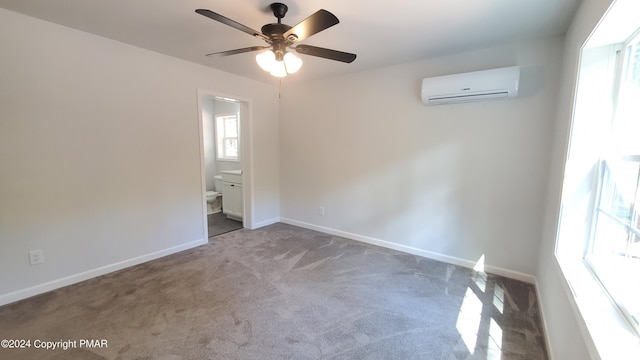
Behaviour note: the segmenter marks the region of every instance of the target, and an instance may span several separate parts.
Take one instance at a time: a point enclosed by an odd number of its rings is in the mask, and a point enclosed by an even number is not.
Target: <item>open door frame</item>
[[[242,170],[243,208],[243,227],[253,229],[253,210],[252,191],[253,187],[252,168],[252,156],[251,147],[250,126],[252,119],[252,104],[250,99],[228,94],[224,94],[200,88],[197,91],[199,141],[200,155],[201,185],[202,211],[202,217],[203,233],[208,240],[208,230],[206,200],[206,181],[204,151],[203,110],[203,104],[205,99],[232,99],[237,101],[240,105],[240,138],[239,142],[240,146],[240,169]]]

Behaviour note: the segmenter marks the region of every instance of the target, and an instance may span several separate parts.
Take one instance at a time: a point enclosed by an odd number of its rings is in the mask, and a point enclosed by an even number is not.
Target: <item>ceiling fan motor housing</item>
[[[273,50],[276,56],[276,60],[282,61],[283,57],[286,52],[286,47],[287,45],[286,40],[282,35],[292,27],[285,24],[279,23],[265,24],[261,29],[262,33],[270,38],[273,46]]]
[[[283,34],[290,29],[291,29],[291,26],[285,24],[277,23],[273,23],[271,24],[267,24],[263,26],[262,25],[261,31],[263,34],[274,38],[279,38],[284,40]]]

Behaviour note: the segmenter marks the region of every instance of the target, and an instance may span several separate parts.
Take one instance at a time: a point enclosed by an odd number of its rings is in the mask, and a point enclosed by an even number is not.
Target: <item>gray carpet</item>
[[[0,359],[379,359],[547,359],[541,329],[534,288],[528,284],[357,242],[283,224],[276,224],[257,230],[243,229],[212,238],[207,245],[64,288],[0,308],[0,339],[56,340],[76,340],[75,348],[50,350],[36,349],[0,349]],[[109,347],[91,349],[80,346],[80,339],[106,339]]]

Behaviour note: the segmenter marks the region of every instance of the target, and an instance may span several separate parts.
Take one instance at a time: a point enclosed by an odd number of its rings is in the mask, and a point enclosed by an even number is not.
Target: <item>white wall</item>
[[[493,271],[499,271],[531,280],[536,271],[550,153],[552,122],[555,117],[558,78],[561,65],[563,37],[552,37],[539,40],[511,44],[303,84],[283,84],[280,126],[281,188],[281,215],[284,221],[335,232],[463,264],[474,264],[483,255]],[[420,84],[423,77],[494,68],[519,64],[522,68],[520,95],[517,99],[430,107],[420,103]],[[318,213],[319,206],[327,208],[324,217]]]
[[[0,37],[0,184],[0,304],[205,242],[196,90],[200,88],[249,99],[252,105],[252,122],[248,124],[251,156],[246,168],[251,179],[252,217],[255,224],[272,222],[279,217],[278,112],[278,88],[68,28],[0,9],[0,33],[9,35]],[[45,264],[29,267],[27,259],[27,250],[44,250]]]
[[[552,147],[552,159],[551,163],[543,233],[537,275],[539,292],[541,297],[547,328],[547,335],[554,359],[590,359],[586,340],[581,335],[579,323],[568,300],[570,295],[567,291],[554,254],[564,170],[564,163],[566,159],[574,96],[574,90],[576,82],[580,48],[584,43],[612,2],[611,0],[583,0],[581,5],[574,18],[565,40],[564,60],[559,97]]]

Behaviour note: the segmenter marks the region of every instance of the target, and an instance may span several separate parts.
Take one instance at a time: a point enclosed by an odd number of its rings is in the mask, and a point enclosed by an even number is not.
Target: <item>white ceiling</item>
[[[305,40],[301,43],[354,53],[359,57],[349,64],[308,56],[300,55],[304,62],[302,69],[296,74],[288,76],[285,81],[295,81],[327,77],[459,52],[517,40],[564,33],[581,0],[397,0],[388,2],[364,0],[282,0],[290,9],[282,22],[293,26],[321,8],[330,11],[339,18],[340,23]],[[260,69],[255,62],[255,52],[225,57],[204,57],[207,53],[266,44],[259,39],[195,13],[198,8],[209,9],[259,31],[262,25],[277,21],[269,8],[270,0],[0,0],[1,7],[119,41],[265,82],[277,82],[274,78]]]

